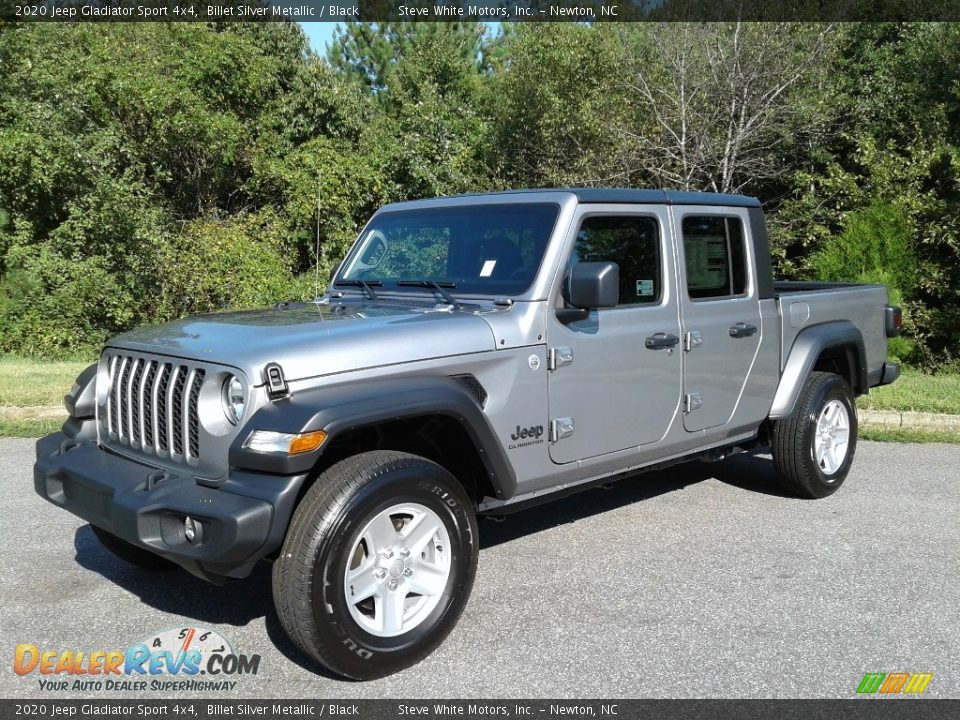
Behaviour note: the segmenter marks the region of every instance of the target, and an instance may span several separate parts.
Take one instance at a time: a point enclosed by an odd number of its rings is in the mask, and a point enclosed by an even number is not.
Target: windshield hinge
[[[282,367],[276,363],[270,363],[264,367],[264,377],[267,387],[267,392],[268,396],[272,401],[289,395],[289,389],[283,373]]]

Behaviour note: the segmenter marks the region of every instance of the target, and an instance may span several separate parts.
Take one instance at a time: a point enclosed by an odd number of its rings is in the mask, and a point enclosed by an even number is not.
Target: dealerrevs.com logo
[[[122,692],[151,690],[164,692],[185,691],[233,691],[238,683],[238,676],[258,674],[261,656],[237,654],[226,639],[215,631],[197,627],[187,627],[169,630],[150,636],[122,650],[108,650],[42,649],[34,643],[19,643],[15,649],[13,669],[18,676],[35,676],[41,690],[50,692],[67,691],[109,691]]]

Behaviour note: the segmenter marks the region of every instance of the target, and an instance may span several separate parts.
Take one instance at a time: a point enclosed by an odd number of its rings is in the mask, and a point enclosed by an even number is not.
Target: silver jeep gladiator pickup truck
[[[216,313],[133,331],[108,341],[98,362],[83,372],[65,400],[70,417],[61,431],[38,441],[34,484],[39,495],[88,521],[101,542],[118,556],[145,568],[174,563],[212,582],[244,578],[260,560],[273,561],[273,596],[282,627],[304,652],[333,672],[356,679],[376,678],[409,666],[435,649],[455,624],[470,594],[478,558],[477,515],[499,515],[595,485],[689,459],[713,459],[756,446],[770,446],[777,477],[792,494],[817,499],[835,492],[849,472],[858,437],[854,397],[898,378],[899,366],[886,361],[887,339],[899,333],[900,313],[881,286],[774,282],[760,202],[731,195],[616,189],[526,190],[389,204],[374,215],[332,277],[327,293],[311,303],[280,303],[272,309]]]

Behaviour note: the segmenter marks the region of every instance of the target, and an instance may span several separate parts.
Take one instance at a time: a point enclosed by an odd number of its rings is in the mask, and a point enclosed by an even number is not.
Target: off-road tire
[[[280,556],[273,565],[273,593],[275,606],[283,628],[296,646],[331,672],[351,679],[366,680],[385,676],[417,663],[436,649],[456,624],[472,589],[478,557],[477,524],[473,504],[457,480],[444,468],[421,457],[395,451],[373,451],[359,454],[334,464],[317,478],[295,510]],[[437,606],[413,629],[393,637],[382,637],[369,633],[352,617],[345,595],[345,573],[358,535],[369,520],[399,502],[425,506],[439,516],[450,539],[450,572]]]
[[[104,547],[114,555],[128,563],[142,569],[152,571],[170,570],[176,567],[174,563],[160,556],[131,544],[111,533],[91,524],[93,533]]]
[[[842,485],[849,471],[855,453],[858,426],[853,392],[845,379],[833,373],[815,371],[810,374],[800,394],[794,414],[790,417],[773,422],[771,449],[774,463],[783,487],[786,491],[804,498],[817,499],[831,495]],[[836,470],[828,474],[820,466],[816,458],[816,445],[817,422],[824,407],[833,400],[839,401],[846,409],[849,425],[849,436],[843,461]]]

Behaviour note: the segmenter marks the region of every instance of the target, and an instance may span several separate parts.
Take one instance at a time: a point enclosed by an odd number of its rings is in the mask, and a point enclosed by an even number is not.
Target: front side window
[[[404,210],[379,214],[370,224],[348,259],[345,269],[335,282],[356,281],[392,288],[413,282],[438,283],[464,293],[508,295],[522,293],[531,285],[538,271],[546,247],[559,213],[559,206],[553,203],[514,203],[457,206]]]
[[[568,265],[568,272],[578,262],[598,262],[611,261],[618,264],[620,281],[619,306],[658,303],[661,297],[661,269],[659,225],[656,218],[648,216],[604,216],[596,215],[583,218],[577,234],[576,243]]]
[[[737,217],[715,216],[684,216],[682,228],[688,294],[691,299],[708,299],[743,295],[746,291],[746,256],[744,242],[743,222]]]

